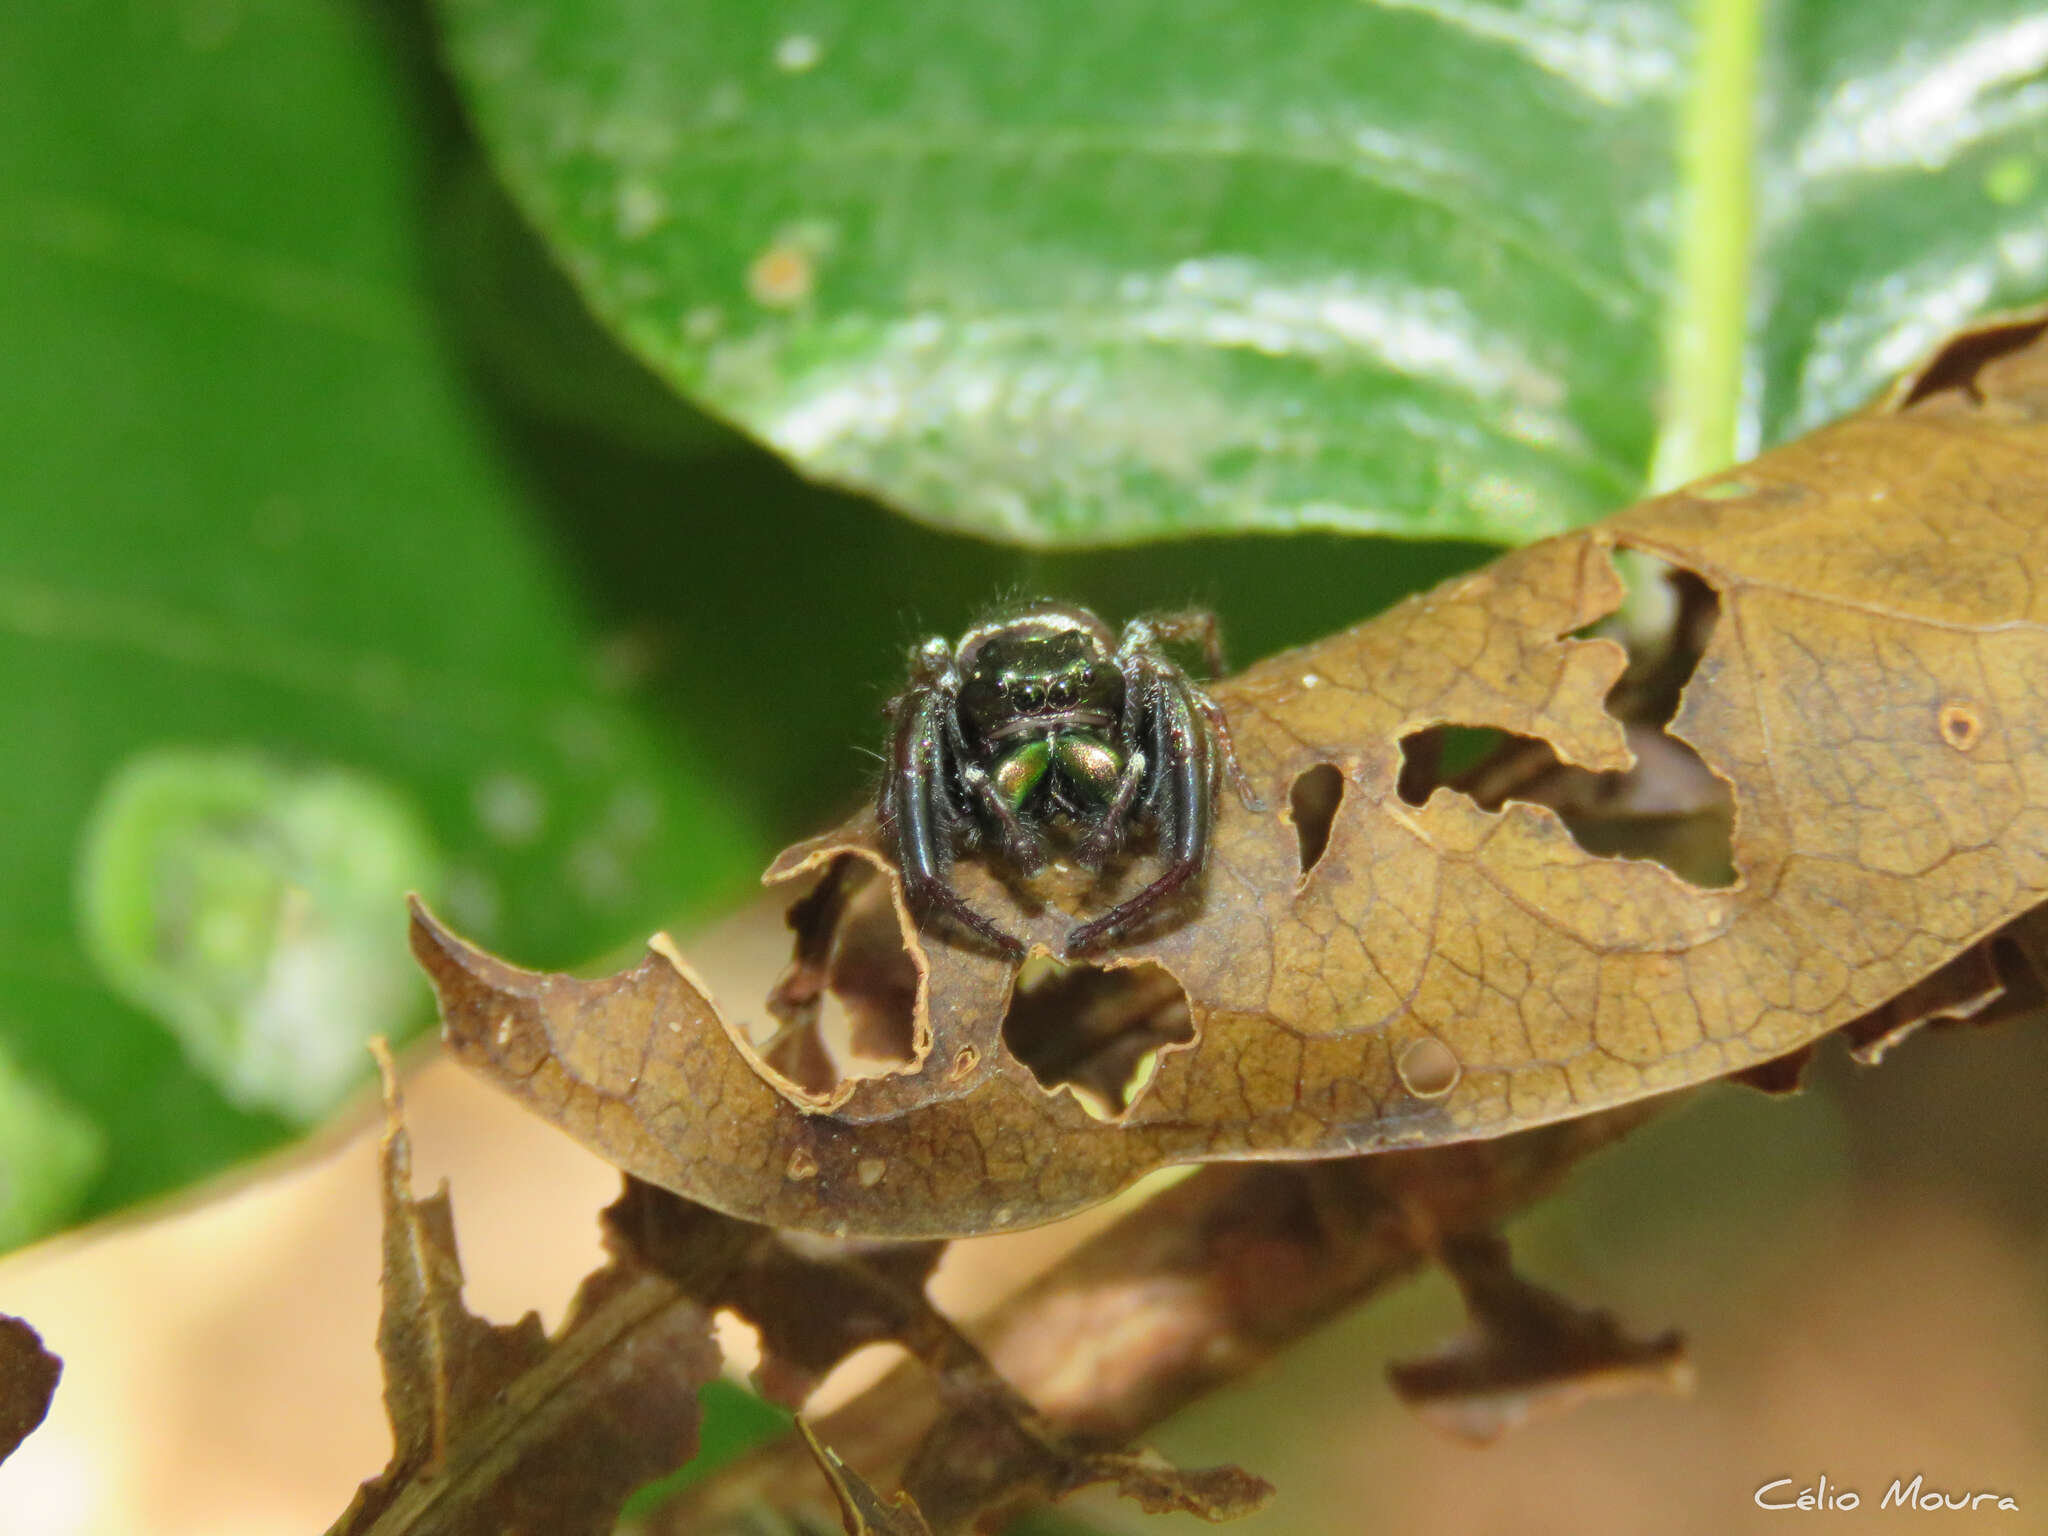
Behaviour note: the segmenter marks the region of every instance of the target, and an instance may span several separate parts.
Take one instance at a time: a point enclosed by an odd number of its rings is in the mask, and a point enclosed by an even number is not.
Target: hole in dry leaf
[[[1949,701],[1941,708],[1938,718],[1938,729],[1945,742],[1956,750],[1967,752],[1975,746],[1981,735],[1982,723],[1980,716],[1968,701]]]
[[[1698,887],[1721,888],[1734,884],[1733,803],[1728,785],[1684,742],[1666,730],[1712,633],[1719,606],[1714,590],[1693,573],[1635,554],[1621,569],[1636,578],[1623,608],[1593,632],[1625,645],[1629,666],[1608,694],[1607,707],[1623,724],[1637,764],[1627,771],[1594,772],[1561,763],[1550,744],[1540,739],[1455,724],[1436,725],[1405,737],[1397,792],[1410,804],[1421,806],[1438,787],[1464,794],[1492,813],[1512,799],[1550,807],[1587,854],[1653,861]]]
[[[1401,797],[1417,807],[1425,803],[1436,787],[1459,787],[1460,781],[1502,748],[1504,743],[1529,738],[1518,738],[1490,728],[1445,724],[1409,734],[1403,741],[1403,761],[1396,787]]]
[[[1291,816],[1298,839],[1301,873],[1305,878],[1321,860],[1327,848],[1334,819],[1343,798],[1345,781],[1340,770],[1333,764],[1322,763],[1308,769],[1294,779],[1289,796]]]
[[[780,1026],[760,1051],[767,1064],[808,1095],[827,1097],[845,1081],[886,1075],[915,1065],[915,1016],[920,975],[906,945],[888,882],[865,860],[848,856],[837,859],[815,887],[791,906],[787,919],[796,939],[791,963],[768,997],[767,1007]]]
[[[721,1308],[714,1312],[712,1320],[714,1336],[724,1360],[726,1372],[743,1376],[750,1374],[758,1367],[763,1357],[761,1332],[755,1324],[731,1308]]]
[[[1988,325],[1956,336],[1929,360],[1898,403],[1901,410],[1949,390],[1960,391],[1973,401],[1982,403],[1984,396],[1978,379],[1985,367],[2028,346],[2048,330],[2048,322],[2034,319]]]
[[[1048,1092],[1067,1087],[1088,1112],[1104,1120],[1124,1114],[1150,1081],[1163,1051],[1191,1043],[1195,1034],[1185,990],[1166,968],[1152,962],[1113,968],[1090,964],[1066,964],[1041,956],[1028,961],[1019,972],[1002,1026],[1004,1044]]]
[[[1411,1042],[1397,1057],[1396,1068],[1403,1084],[1411,1094],[1424,1100],[1444,1097],[1456,1086],[1462,1075],[1462,1065],[1449,1046],[1431,1035]]]

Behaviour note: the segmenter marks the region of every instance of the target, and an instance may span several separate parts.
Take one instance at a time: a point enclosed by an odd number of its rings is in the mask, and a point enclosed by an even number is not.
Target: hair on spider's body
[[[1199,873],[1206,859],[1218,779],[1227,770],[1246,805],[1257,808],[1235,756],[1223,711],[1160,647],[1169,643],[1199,643],[1213,675],[1223,667],[1214,615],[1196,611],[1134,619],[1117,637],[1095,613],[1077,606],[1039,601],[1014,605],[971,627],[955,644],[934,636],[912,650],[909,685],[887,707],[896,729],[879,799],[881,822],[895,848],[907,898],[919,913],[942,913],[1015,957],[1024,945],[972,906],[952,886],[948,872],[958,849],[986,849],[1026,876],[1040,871],[1050,856],[1049,834],[1062,824],[1079,834],[1069,854],[1085,868],[1097,868],[1140,824],[1155,827],[1166,867],[1156,879],[1112,910],[1068,932],[1065,953],[1082,953],[1134,924]]]

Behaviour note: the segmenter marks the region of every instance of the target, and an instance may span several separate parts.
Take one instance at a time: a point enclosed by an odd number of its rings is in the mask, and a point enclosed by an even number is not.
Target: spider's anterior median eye
[[[1045,701],[1045,687],[1043,681],[1036,677],[1011,677],[1006,684],[1007,696],[1012,707],[1021,711],[1036,711],[1042,707]]]
[[[1063,709],[1072,707],[1079,699],[1079,680],[1071,673],[1056,676],[1049,681],[1046,692],[1047,701],[1052,707]]]

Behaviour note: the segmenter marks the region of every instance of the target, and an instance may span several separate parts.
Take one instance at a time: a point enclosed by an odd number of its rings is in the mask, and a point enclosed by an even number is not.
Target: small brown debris
[[[815,267],[812,258],[802,250],[790,245],[772,245],[758,255],[747,271],[747,286],[752,297],[765,307],[783,309],[795,307],[811,297],[815,283]]]
[[[0,1313],[0,1462],[4,1462],[41,1423],[48,1411],[62,1371],[61,1360],[45,1348],[37,1332],[23,1320]]]
[[[839,1503],[846,1536],[931,1536],[931,1531],[908,1493],[900,1492],[886,1502],[817,1437],[809,1423],[799,1415],[796,1427]]]

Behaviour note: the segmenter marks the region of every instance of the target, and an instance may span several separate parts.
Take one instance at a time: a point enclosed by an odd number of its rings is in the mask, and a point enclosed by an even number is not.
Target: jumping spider
[[[1223,711],[1160,647],[1166,643],[1199,643],[1214,674],[1223,668],[1215,616],[1197,611],[1132,620],[1118,639],[1096,614],[1076,606],[1037,601],[974,626],[954,646],[935,636],[912,652],[909,686],[887,706],[895,727],[892,756],[879,795],[880,820],[896,851],[908,900],[919,912],[941,911],[1015,958],[1024,944],[970,905],[948,881],[954,850],[988,845],[1025,876],[1039,872],[1049,857],[1048,833],[1060,822],[1079,832],[1070,854],[1083,868],[1097,869],[1139,823],[1155,827],[1166,868],[1153,882],[1111,910],[1069,931],[1064,952],[1080,954],[1129,927],[1200,872],[1207,855],[1217,778],[1225,768],[1247,807],[1260,809],[1236,759]]]

